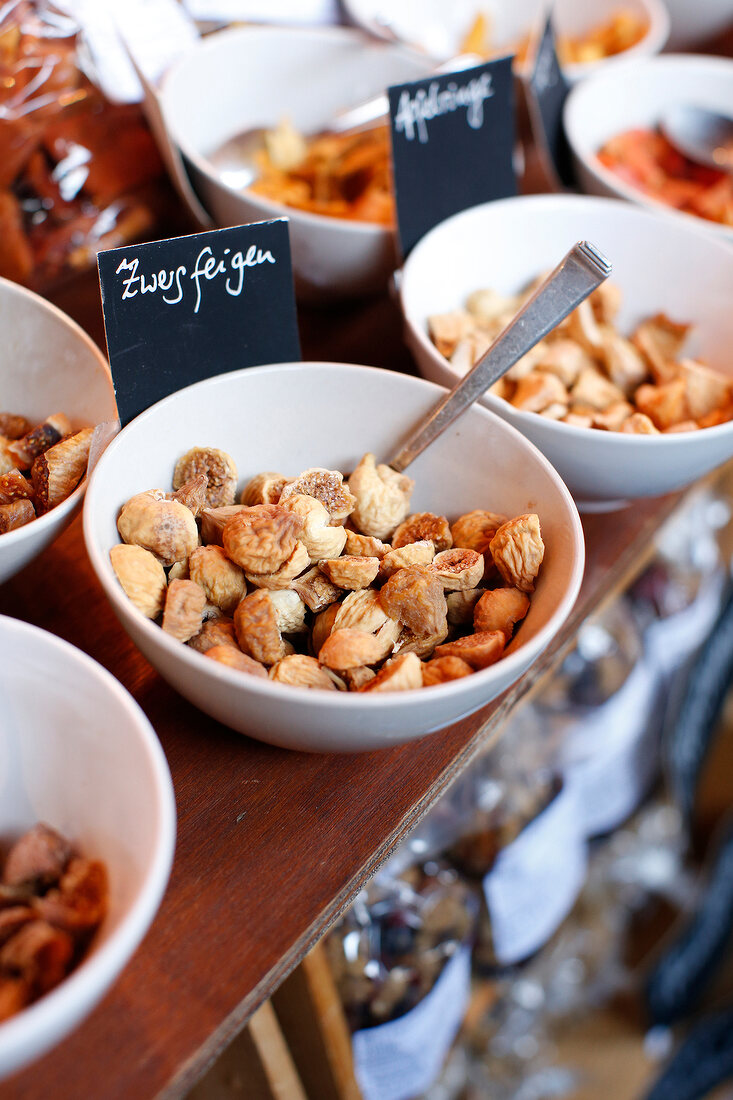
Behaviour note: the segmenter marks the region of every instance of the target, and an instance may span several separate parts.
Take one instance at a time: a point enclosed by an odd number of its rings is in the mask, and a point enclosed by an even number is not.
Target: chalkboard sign
[[[571,154],[563,126],[563,107],[570,89],[562,71],[557,57],[555,39],[551,16],[549,13],[536,49],[534,65],[527,87],[527,100],[535,141],[546,168],[563,185],[572,186],[574,182]]]
[[[158,400],[201,379],[253,365],[300,360],[300,355],[287,219],[275,220],[100,252],[98,262],[107,345],[122,425]]]
[[[517,184],[512,162],[515,134],[515,110],[511,58],[505,57],[470,68],[388,88],[395,192],[399,233],[403,254],[407,254],[422,236],[441,221],[453,214],[485,201],[517,195]]]

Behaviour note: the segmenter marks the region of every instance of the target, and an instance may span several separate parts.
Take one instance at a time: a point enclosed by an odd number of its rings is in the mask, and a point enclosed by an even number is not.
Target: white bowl
[[[13,619],[0,616],[0,695],[4,714],[0,727],[0,840],[9,842],[41,820],[72,841],[84,856],[105,861],[109,880],[109,911],[83,961],[57,988],[0,1026],[0,1078],[36,1059],[72,1031],[106,993],[141,941],[161,901],[171,868],[175,838],[175,804],[170,776],[163,752],[146,717],[116,679],[88,656],[53,635]]]
[[[109,366],[102,353],[88,336],[69,317],[37,295],[5,279],[0,278],[0,410],[24,415],[36,424],[55,412],[65,412],[75,429],[117,420],[117,409]],[[50,544],[69,523],[80,506],[86,486],[86,478],[67,499],[49,512],[21,528],[0,535],[0,583],[8,579]]]
[[[333,218],[297,210],[248,191],[236,191],[221,183],[208,158],[222,143],[248,127],[274,126],[285,116],[306,135],[326,128],[336,112],[383,92],[388,85],[419,78],[430,70],[431,62],[403,48],[374,42],[356,31],[339,28],[311,29],[299,28],[251,27],[226,31],[207,37],[179,60],[165,78],[161,91],[163,111],[170,136],[186,158],[192,180],[203,203],[219,226],[239,225],[288,215],[296,288],[301,297],[316,300],[362,295],[383,289],[398,260],[393,229],[373,224]]]
[[[676,210],[622,180],[598,160],[597,153],[609,138],[633,128],[656,129],[662,110],[668,105],[686,102],[731,114],[733,102],[733,60],[702,56],[667,55],[624,62],[597,74],[571,91],[564,108],[564,124],[581,190],[591,194],[622,198],[661,212],[676,219],[701,227],[712,235],[733,243],[733,228]]]
[[[388,695],[363,695],[305,690],[247,676],[216,664],[170,638],[131,605],[109,565],[109,550],[120,540],[115,526],[120,507],[132,495],[147,488],[169,486],[176,459],[193,445],[219,446],[234,457],[243,483],[261,470],[280,470],[292,476],[314,464],[350,471],[366,451],[387,457],[412,425],[441,395],[439,388],[415,378],[373,368],[341,364],[295,363],[236,371],[193,385],[158,403],[129,424],[106,450],[92,476],[84,514],[85,539],[92,564],[120,621],[147,658],[179,692],[203,710],[236,730],[284,747],[315,751],[355,751],[399,744],[441,728],[487,703],[523,673],[560,627],[576,599],[583,568],[583,535],[572,499],[550,464],[516,431],[486,410],[475,406],[424,453],[408,470],[416,481],[412,510],[430,510],[453,517],[477,507],[512,515],[532,510],[539,514],[547,552],[528,617],[522,624],[516,649],[492,667],[446,685]]]
[[[711,366],[732,376],[733,312],[730,305],[733,286],[733,250],[691,226],[618,201],[578,196],[544,195],[514,198],[474,207],[441,223],[421,240],[407,260],[401,279],[401,298],[407,341],[423,375],[448,387],[456,384],[457,370],[439,353],[428,336],[428,316],[462,307],[469,292],[490,286],[504,293],[516,293],[543,271],[554,267],[577,240],[586,239],[599,247],[614,265],[611,277],[623,291],[623,305],[617,322],[622,333],[627,334],[643,319],[659,312],[694,325],[686,351],[707,360]],[[482,401],[524,433],[550,459],[582,507],[602,507],[636,498],[660,495],[682,487],[733,456],[733,422],[685,434],[638,436],[577,427],[516,409],[496,396],[486,395]]]
[[[381,19],[405,41],[418,45],[436,58],[449,58],[457,54],[477,15],[481,12],[486,16],[497,55],[512,52],[526,35],[538,31],[548,9],[543,0],[453,0],[450,4],[443,0],[343,0],[345,10],[358,25],[368,28]],[[553,7],[553,23],[556,34],[577,35],[587,32],[607,21],[621,10],[646,20],[649,28],[639,42],[618,57],[641,56],[658,53],[665,44],[669,30],[669,17],[663,0],[593,0],[555,0]],[[567,65],[563,70],[569,82],[576,82],[617,57],[611,57],[595,62]],[[519,66],[521,76],[528,76],[527,66]]]
[[[710,39],[733,25],[733,0],[664,0],[670,16],[670,35],[668,45],[670,49],[689,49]]]

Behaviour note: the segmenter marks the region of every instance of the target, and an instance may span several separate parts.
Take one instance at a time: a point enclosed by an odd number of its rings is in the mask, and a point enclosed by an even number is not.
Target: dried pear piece
[[[379,559],[375,557],[360,557],[348,555],[320,562],[320,569],[333,584],[343,589],[356,590],[368,588],[379,572]]]
[[[288,480],[285,476],[277,472],[267,471],[257,475],[246,484],[240,496],[240,504],[251,506],[258,504],[275,504],[279,502],[281,493]]]
[[[205,651],[204,656],[208,658],[235,670],[264,679],[268,678],[268,672],[264,665],[245,654],[237,648],[225,644],[211,647]]]
[[[217,448],[193,447],[178,460],[174,472],[172,485],[174,490],[178,490],[187,482],[201,475],[207,477],[207,485],[205,495],[206,503],[210,509],[234,504],[238,476],[235,462],[229,454]]]
[[[72,855],[72,848],[68,841],[55,830],[44,823],[38,823],[21,836],[11,848],[5,861],[2,878],[3,883],[8,886],[20,886],[29,885],[34,888],[54,884],[60,879],[66,866]]]
[[[382,644],[376,636],[360,630],[343,628],[331,631],[318,651],[318,659],[319,663],[337,671],[345,670],[364,665],[372,665],[383,659],[384,655]]]
[[[355,500],[348,486],[343,484],[343,474],[338,471],[315,467],[304,471],[291,481],[282,489],[279,500],[281,504],[293,496],[301,494],[313,497],[321,502],[329,512],[332,524],[342,524],[354,509]]]
[[[270,669],[269,676],[273,681],[311,689],[337,690],[336,684],[315,658],[304,655],[293,654],[280,660]]]
[[[398,570],[385,584],[379,594],[379,600],[383,609],[391,618],[399,621],[409,628],[417,637],[425,637],[440,633],[447,628],[447,606],[441,581],[429,566],[415,566]]]
[[[680,377],[661,385],[641,385],[636,392],[635,399],[638,411],[649,417],[657,428],[662,431],[691,417],[687,399],[687,388],[685,380]]]
[[[304,525],[303,518],[276,505],[258,505],[242,508],[226,522],[222,535],[222,544],[227,556],[247,573],[264,574],[275,573],[292,555]]]
[[[127,596],[138,610],[148,618],[155,619],[163,609],[168,582],[163,567],[158,559],[149,551],[139,546],[121,543],[112,547],[110,551],[110,562],[119,582]]]
[[[515,624],[523,619],[529,610],[530,604],[528,596],[516,587],[488,590],[483,593],[475,606],[473,622],[475,631],[479,633],[501,631],[508,642],[512,634]]]
[[[423,677],[423,686],[427,687],[452,681],[472,674],[474,670],[471,665],[459,657],[448,656],[435,658],[424,663],[422,671]]]
[[[381,539],[388,538],[394,530],[408,515],[411,494],[415,484],[407,475],[397,473],[385,464],[377,465],[373,454],[367,453],[360,461],[348,480],[349,489],[357,500],[351,518],[360,533]]]
[[[659,430],[655,426],[651,419],[646,415],[642,413],[634,413],[624,421],[619,430],[621,432],[627,434],[637,434],[648,435],[659,434]]]
[[[449,522],[445,516],[425,512],[410,515],[395,529],[392,539],[393,549],[398,549],[412,543],[426,541],[431,541],[436,553],[449,549],[453,545]]]
[[[386,662],[373,679],[369,681],[359,689],[360,693],[374,693],[391,692],[421,688],[423,683],[422,664],[419,658],[413,653],[407,653],[401,656],[397,656]]]
[[[436,658],[451,657],[457,657],[463,660],[476,670],[485,668],[495,663],[503,654],[505,639],[503,632],[499,631],[492,632],[478,632],[441,645],[436,648],[435,652]]]
[[[566,408],[569,402],[568,392],[564,384],[556,374],[538,370],[534,371],[518,381],[511,403],[515,407],[523,411],[538,413],[542,413],[550,406],[558,404]]]
[[[243,653],[264,665],[271,666],[284,657],[288,651],[283,641],[278,625],[276,612],[268,592],[261,589],[248,595],[241,601],[234,614],[234,623],[237,639]]]
[[[120,535],[125,543],[139,545],[153,553],[166,567],[178,561],[186,560],[198,545],[199,537],[196,522],[190,510],[177,501],[167,500],[161,489],[138,494],[130,499],[122,508],[117,524]]]
[[[624,422],[634,411],[633,406],[625,401],[608,406],[604,412],[595,412],[592,418],[592,426],[598,428],[609,431],[618,431]]]
[[[35,510],[31,501],[26,499],[21,499],[5,505],[0,505],[0,535],[21,527],[36,518]]]
[[[19,976],[38,994],[48,992],[62,981],[71,965],[74,949],[73,940],[69,934],[52,926],[44,920],[38,919],[25,925],[0,948],[0,969],[12,976]]]
[[[188,645],[201,653],[206,653],[209,649],[220,646],[227,645],[239,650],[233,620],[221,618],[204,622],[200,631],[189,640]]]
[[[41,511],[47,511],[65,500],[76,488],[86,471],[94,429],[85,428],[48,448],[34,460],[31,470],[31,474],[37,507]]]
[[[544,544],[541,536],[539,518],[535,513],[521,515],[510,520],[499,528],[490,545],[490,553],[500,573],[508,585],[516,587],[525,592],[533,591],[534,583],[544,556]]]
[[[173,580],[167,587],[162,624],[162,630],[183,643],[200,633],[206,601],[206,596],[202,588],[192,580]]]
[[[25,435],[9,444],[7,449],[19,469],[29,469],[36,457],[71,433],[72,429],[71,422],[64,413],[56,413],[49,417],[41,424],[33,428]]]
[[[246,593],[246,582],[243,571],[229,559],[221,547],[214,545],[197,547],[190,555],[188,563],[190,579],[200,585],[209,601],[226,613],[232,613]]]
[[[631,340],[647,362],[655,382],[662,384],[673,380],[678,374],[676,360],[681,351],[690,328],[689,324],[681,324],[674,322],[664,314],[660,313],[642,322],[632,335]]]

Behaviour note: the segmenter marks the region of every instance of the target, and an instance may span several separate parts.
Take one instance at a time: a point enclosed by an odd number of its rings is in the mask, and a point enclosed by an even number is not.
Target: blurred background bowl
[[[297,293],[303,299],[317,301],[362,295],[382,290],[398,261],[394,230],[380,225],[313,214],[280,204],[246,190],[236,191],[223,184],[208,158],[223,142],[251,127],[273,127],[286,117],[304,134],[314,134],[328,125],[337,113],[383,92],[389,84],[420,78],[432,69],[432,62],[404,48],[375,41],[354,30],[339,28],[312,29],[304,28],[249,27],[225,31],[206,37],[171,68],[161,89],[163,111],[171,138],[182,152],[195,189],[218,226],[237,225],[285,216],[290,219],[290,236]]]
[[[433,57],[443,60],[461,52],[463,43],[479,14],[485,17],[492,50],[495,56],[513,52],[527,35],[538,33],[548,7],[540,0],[453,0],[449,3],[445,0],[343,0],[343,7],[354,22],[373,33],[395,34],[402,40],[423,49]],[[634,16],[646,23],[647,30],[637,43],[618,56],[643,56],[658,53],[664,45],[669,31],[669,17],[663,0],[575,0],[555,0],[553,7],[553,24],[557,35],[580,36],[606,23],[621,12]],[[563,70],[569,81],[576,82],[607,63],[611,58],[566,65]],[[519,64],[517,72],[526,77],[528,66]]]
[[[53,413],[64,412],[75,429],[117,420],[117,409],[109,365],[99,348],[69,317],[37,295],[0,277],[0,370],[1,384],[0,410],[25,416],[36,425]],[[69,523],[80,506],[86,486],[86,478],[67,499],[47,513],[21,528],[0,535],[0,583],[8,579],[44,549]]]
[[[728,115],[733,114],[733,60],[712,57],[673,55],[630,60],[598,73],[572,90],[565,104],[564,124],[581,190],[591,194],[623,198],[701,227],[712,234],[733,243],[733,227],[711,221],[675,209],[646,194],[603,165],[596,154],[610,138],[633,128],[656,129],[663,108],[679,103],[687,103],[720,111]]]
[[[145,715],[116,679],[89,657],[52,634],[4,616],[0,618],[0,693],[3,711],[0,727],[0,841],[6,846],[39,821],[50,825],[72,842],[83,856],[105,862],[109,880],[109,911],[81,963],[58,987],[0,1026],[0,1078],[10,1074],[45,1052],[75,1028],[108,990],[141,941],[158,908],[170,873],[175,843],[175,806],[171,779],[162,749]]]
[[[278,684],[226,668],[177,642],[137,611],[123,592],[110,565],[109,550],[120,541],[115,524],[121,507],[132,495],[151,487],[169,487],[176,459],[194,445],[218,446],[235,458],[242,485],[262,470],[279,470],[290,477],[314,465],[350,472],[367,450],[383,461],[443,391],[421,379],[368,367],[310,362],[253,368],[216,377],[184,389],[147,410],[124,429],[103,455],[91,479],[84,520],[86,545],[94,568],[119,620],[148,659],[171,685],[199,708],[238,731],[281,746],[309,751],[354,751],[397,745],[441,728],[489,702],[524,672],[557,632],[575,601],[582,576],[584,553],[582,529],[570,495],[549,463],[514,429],[484,408],[474,406],[408,468],[416,483],[411,510],[432,511],[453,517],[481,507],[512,516],[537,511],[547,551],[529,613],[511,653],[489,668],[438,687],[379,695],[310,690]]]
[[[703,43],[733,26],[733,0],[668,0],[664,0],[670,16],[670,35],[667,47],[672,50],[681,49],[690,49]]]
[[[627,336],[640,321],[661,312],[693,326],[685,353],[705,360],[713,367],[733,377],[733,311],[729,305],[733,280],[733,249],[697,229],[697,223],[685,224],[619,201],[570,195],[541,195],[514,198],[474,207],[441,223],[420,241],[407,260],[401,277],[401,302],[405,320],[405,335],[422,375],[449,387],[455,384],[459,372],[437,351],[428,334],[428,317],[463,307],[468,295],[479,288],[494,288],[503,294],[516,294],[544,271],[553,268],[576,241],[585,238],[601,249],[614,266],[610,279],[622,289],[623,301],[616,325]],[[530,438],[554,465],[582,507],[607,507],[636,498],[661,495],[685,486],[733,456],[733,422],[684,434],[637,436],[578,427],[517,409],[497,396],[485,395],[483,402]]]

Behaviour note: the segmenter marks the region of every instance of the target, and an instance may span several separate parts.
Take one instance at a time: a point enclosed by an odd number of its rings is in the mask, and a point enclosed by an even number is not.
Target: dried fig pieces
[[[534,583],[544,556],[544,544],[541,536],[539,518],[534,513],[521,515],[509,521],[500,527],[490,544],[490,551],[497,568],[508,585],[514,586],[524,592],[534,591]]]
[[[136,495],[122,508],[118,525],[124,541],[110,556],[122,585],[143,615],[161,619],[164,630],[216,662],[280,683],[332,690],[392,691],[444,683],[497,661],[526,611],[544,551],[536,514],[509,517],[478,508],[450,522],[446,516],[430,512],[408,513],[413,482],[366,454],[345,486],[340,472],[314,466],[291,480],[271,471],[252,478],[240,498],[248,503],[202,506],[207,474],[196,473],[170,494],[159,488]],[[191,471],[191,452],[179,470],[179,479]]]
[[[107,874],[103,863],[78,857],[66,839],[49,826],[39,823],[20,838],[11,849],[2,868],[2,886],[0,894],[0,1021],[7,1019],[59,984],[79,960],[91,936],[106,915],[108,894]]]
[[[228,558],[247,572],[265,575],[275,573],[293,553],[304,525],[302,517],[277,505],[256,505],[241,509],[225,523],[222,534],[222,544]]]
[[[215,448],[193,447],[176,462],[173,478],[173,490],[179,490],[186,482],[203,475],[206,479],[205,499],[208,507],[215,508],[234,504],[238,477],[236,465],[230,455],[223,451]]]
[[[26,499],[21,499],[5,505],[0,505],[0,534],[25,526],[35,518],[35,511],[32,502]]]

